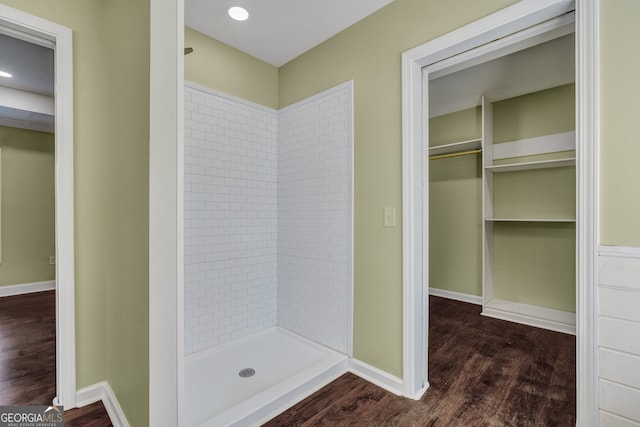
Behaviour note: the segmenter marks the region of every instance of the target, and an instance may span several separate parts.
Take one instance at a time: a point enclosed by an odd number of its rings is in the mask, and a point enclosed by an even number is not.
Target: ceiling
[[[565,35],[531,47],[439,77],[429,81],[429,116],[433,117],[473,107],[480,105],[481,99],[484,95],[494,102],[575,82],[575,38],[573,32]]]
[[[45,131],[53,131],[54,117],[54,53],[52,49],[28,42],[0,33],[0,69],[14,75],[10,78],[0,77],[0,125],[5,125]]]
[[[391,2],[391,0],[213,0],[185,0],[185,24],[190,27],[211,37],[277,67],[281,66],[333,36]],[[250,18],[243,22],[235,21],[228,16],[227,11],[231,6],[241,6],[248,10]]]

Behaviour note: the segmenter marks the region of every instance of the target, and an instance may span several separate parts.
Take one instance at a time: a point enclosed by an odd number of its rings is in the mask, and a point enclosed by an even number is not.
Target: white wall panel
[[[201,351],[275,325],[277,318],[277,111],[187,86],[185,94],[185,355]]]
[[[352,134],[352,86],[349,82],[280,111],[279,122],[278,250],[279,254],[278,321],[280,325],[303,336],[345,353],[349,353],[352,291]]]
[[[622,247],[601,247],[599,261],[599,279],[598,346],[600,425],[617,427],[640,426],[640,248]]]

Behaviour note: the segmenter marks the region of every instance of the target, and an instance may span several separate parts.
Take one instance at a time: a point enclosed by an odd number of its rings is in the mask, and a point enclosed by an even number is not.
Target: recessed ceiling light
[[[9,73],[4,71],[0,70],[0,77],[8,77],[6,78],[12,77],[12,74]]]
[[[239,21],[243,21],[247,19],[248,19],[249,15],[248,11],[245,9],[241,7],[235,6],[236,7],[231,7],[228,11],[229,16],[233,19]]]

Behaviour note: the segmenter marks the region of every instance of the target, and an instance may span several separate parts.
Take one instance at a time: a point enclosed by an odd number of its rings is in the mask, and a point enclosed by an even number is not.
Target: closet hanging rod
[[[475,149],[477,150],[473,150],[458,152],[453,153],[438,155],[429,157],[430,160],[435,160],[454,157],[480,153],[482,152],[482,149]]]

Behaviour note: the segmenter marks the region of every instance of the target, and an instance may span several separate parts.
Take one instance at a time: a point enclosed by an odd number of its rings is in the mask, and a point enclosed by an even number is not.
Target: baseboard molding
[[[429,287],[429,294],[435,296],[474,304],[478,305],[482,305],[482,297],[474,295],[452,291]]]
[[[20,284],[14,285],[0,286],[0,297],[12,296],[33,293],[45,291],[56,290],[56,285],[55,281],[43,281],[41,282],[37,282]]]
[[[518,323],[573,335],[576,335],[576,325],[575,314],[569,312],[507,301],[497,300],[493,300],[484,306],[481,314],[485,316]]]
[[[349,361],[349,372],[350,372],[396,395],[403,396],[403,381],[399,378],[368,364],[357,359],[351,358]]]
[[[114,427],[128,427],[130,426],[122,409],[112,389],[107,381],[104,381],[85,387],[77,391],[76,403],[78,407],[83,407],[101,400],[102,401]]]

